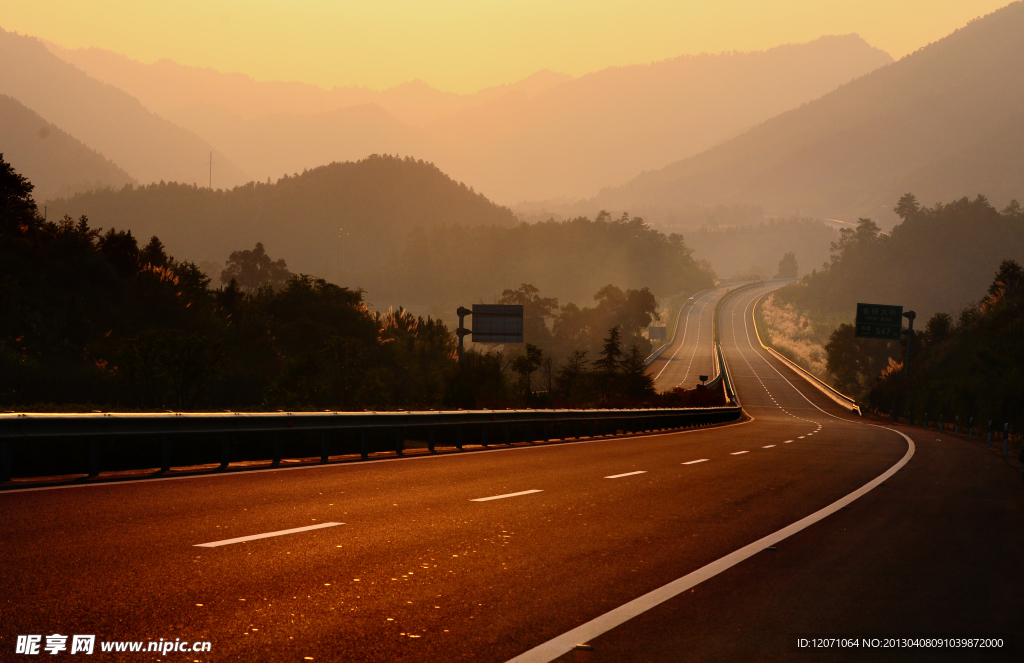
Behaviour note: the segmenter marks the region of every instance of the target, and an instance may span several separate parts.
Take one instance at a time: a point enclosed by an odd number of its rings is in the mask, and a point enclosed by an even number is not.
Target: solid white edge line
[[[708,461],[711,459],[697,459],[699,460],[696,460],[680,463],[684,465],[689,465]]]
[[[604,479],[613,479],[625,477],[632,476],[640,474],[647,473],[647,471],[635,471],[633,472],[626,473],[615,475],[605,476]]]
[[[542,490],[536,489],[523,491],[482,498],[471,499],[470,501],[477,502],[482,502],[513,497],[542,492]]]
[[[898,462],[877,478],[828,506],[786,527],[741,548],[697,570],[631,601],[511,659],[506,663],[548,663],[573,650],[577,643],[588,642],[660,604],[723,572],[769,547],[795,534],[841,509],[873,489],[893,475],[907,463],[914,454],[915,446],[912,440],[900,431],[893,431],[902,436],[908,443],[908,451]]]
[[[206,547],[210,548],[261,539],[325,528],[345,524],[338,522],[328,522],[315,525],[301,527],[264,533],[211,542],[198,544],[194,544],[194,547]]]

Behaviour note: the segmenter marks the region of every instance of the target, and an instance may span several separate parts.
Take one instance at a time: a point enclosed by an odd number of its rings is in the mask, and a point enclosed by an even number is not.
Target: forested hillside
[[[516,222],[510,210],[495,205],[462,183],[452,180],[433,165],[412,159],[375,155],[357,162],[333,163],[267,183],[255,182],[229,190],[214,190],[177,183],[161,183],[118,190],[96,191],[46,203],[59,214],[85,215],[104,226],[129,227],[140,236],[159,235],[173,253],[195,260],[224,260],[232,250],[262,242],[271,254],[286,255],[295,269],[333,280],[345,280],[389,264],[407,233],[414,227],[429,227],[441,224],[478,225],[510,225]]]
[[[1024,260],[1024,212],[1015,200],[1000,212],[982,196],[922,208],[912,194],[900,198],[896,211],[902,221],[888,233],[882,233],[874,222],[863,218],[855,229],[842,229],[828,265],[804,277],[803,281],[779,291],[776,299],[793,304],[816,320],[852,321],[857,302],[902,305],[905,310],[915,310],[921,320],[941,311],[957,311],[972,302],[986,287],[994,271],[1004,259]]]

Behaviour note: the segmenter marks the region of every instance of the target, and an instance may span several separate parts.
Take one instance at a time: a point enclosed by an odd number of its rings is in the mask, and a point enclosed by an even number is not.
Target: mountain
[[[381,91],[358,87],[336,87],[329,90],[315,85],[297,82],[258,81],[242,73],[223,73],[211,68],[188,66],[166,59],[147,64],[133,60],[124,55],[97,48],[69,49],[47,41],[46,47],[55,55],[87,72],[90,76],[119,88],[136,97],[149,109],[171,119],[189,117],[191,108],[208,108],[220,114],[245,120],[263,116],[288,114],[307,116],[361,105],[376,104],[403,124],[422,126],[443,116],[477,105],[511,91],[534,94],[571,79],[569,75],[543,70],[513,84],[486,88],[474,94],[458,94],[438,90],[418,79]]]
[[[1024,62],[1024,2],[1014,2],[895,62],[845,85],[819,99],[772,118],[741,135],[687,159],[641,175],[622,186],[603,191],[591,202],[596,207],[708,205],[718,203],[762,205],[769,214],[799,213],[850,220],[869,216],[890,227],[896,220],[891,207],[901,194],[913,191],[925,205],[983,192],[999,206],[1024,195]]]
[[[88,216],[95,227],[129,229],[141,240],[157,234],[171,253],[181,259],[224,261],[232,251],[251,248],[260,241],[274,258],[285,258],[293,271],[304,272],[339,282],[354,274],[384,267],[413,228],[443,225],[512,225],[517,222],[509,209],[497,206],[465,185],[450,178],[431,164],[407,158],[374,155],[357,162],[333,163],[270,183],[254,182],[226,191],[173,183],[88,192],[47,202],[52,213]]]
[[[111,187],[118,188],[135,181],[129,174],[99,153],[93,150],[11,97],[0,94],[0,148],[6,160],[35,184],[34,196],[41,200],[97,188]]]
[[[147,65],[98,49],[68,50],[50,46],[56,54],[138,97],[148,108],[195,132],[222,150],[258,180],[332,161],[359,159],[370,153],[410,153],[431,161],[457,179],[471,181],[499,202],[589,196],[606,186],[708,148],[772,116],[829,92],[843,83],[891,62],[891,57],[854,35],[825,37],[806,44],[786,45],[760,52],[683,56],[649,64],[613,67],[577,78],[544,70],[511,85],[488,88],[471,95],[454,95],[416,80],[379,93],[361,88],[322,89],[298,83],[258,82],[244,76],[184,66],[165,60]]]
[[[90,77],[84,72],[50,53],[38,39],[0,30],[0,93],[7,94],[120,165],[131,176],[144,183],[161,180],[208,183],[210,155],[213,151],[214,185],[232,186],[248,180],[243,172],[201,138],[146,109],[138,100],[124,92]]]

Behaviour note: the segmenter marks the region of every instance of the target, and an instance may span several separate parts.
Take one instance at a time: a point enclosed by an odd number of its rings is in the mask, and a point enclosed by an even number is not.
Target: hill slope
[[[270,183],[251,183],[234,189],[213,191],[188,185],[162,183],[116,191],[95,191],[48,203],[51,212],[88,215],[95,226],[129,228],[138,237],[160,236],[171,253],[186,259],[223,261],[231,252],[263,241],[269,254],[286,258],[292,270],[312,273],[325,278],[340,280],[350,273],[370,271],[386,263],[411,228],[441,225],[510,225],[516,222],[512,213],[452,179],[431,164],[416,160],[376,155],[358,162],[333,163]]]
[[[854,219],[859,216],[875,217],[890,226],[895,221],[890,202],[911,190],[926,204],[983,192],[999,204],[1024,196],[1024,132],[1020,131],[1024,97],[1024,3],[1015,2],[896,62],[851,82],[817,100],[780,115],[727,142],[688,159],[642,175],[623,186],[601,192],[593,204],[610,207],[653,205],[670,207],[688,204],[741,203],[764,205],[768,212],[780,214],[800,213]]]
[[[134,179],[118,166],[9,96],[0,94],[0,146],[6,160],[33,182],[36,188],[33,194],[41,200],[66,195],[70,191],[77,192],[106,187],[120,188],[126,184],[135,183]]]
[[[0,29],[0,92],[9,95],[116,162],[141,183],[159,180],[207,183],[210,151],[214,152],[214,186],[230,186],[242,183],[247,179],[242,171],[202,139],[145,109],[137,100],[126,93],[92,78],[80,70],[51,54],[39,40]]]

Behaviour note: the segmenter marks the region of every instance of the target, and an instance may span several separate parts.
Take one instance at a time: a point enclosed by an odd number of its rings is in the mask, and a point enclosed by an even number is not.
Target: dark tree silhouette
[[[222,283],[226,284],[234,280],[242,291],[249,294],[254,293],[260,289],[268,286],[276,291],[285,285],[292,275],[288,269],[284,259],[272,260],[266,253],[262,243],[258,242],[253,250],[234,251],[230,255],[220,277]]]

